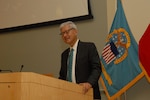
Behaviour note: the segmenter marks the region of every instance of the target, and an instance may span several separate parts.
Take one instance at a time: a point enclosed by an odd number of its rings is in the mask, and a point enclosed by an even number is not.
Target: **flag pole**
[[[121,100],[121,96],[120,96],[115,100]]]
[[[124,96],[123,99],[122,98],[120,95],[116,100],[122,100],[126,100],[126,92],[124,92],[123,95]]]

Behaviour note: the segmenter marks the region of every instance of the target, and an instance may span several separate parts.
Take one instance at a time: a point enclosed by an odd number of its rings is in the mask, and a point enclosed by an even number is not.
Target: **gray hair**
[[[63,28],[65,25],[69,25],[71,29],[72,28],[73,28],[77,30],[77,27],[74,22],[70,21],[69,21],[62,23],[60,26],[60,31],[62,27]]]

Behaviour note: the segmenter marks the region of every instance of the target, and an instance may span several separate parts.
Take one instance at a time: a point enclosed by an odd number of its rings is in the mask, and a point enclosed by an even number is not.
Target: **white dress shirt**
[[[76,83],[75,70],[75,66],[76,58],[77,48],[79,40],[78,38],[77,40],[73,47],[70,47],[70,51],[72,48],[74,49],[73,56],[72,69],[72,82],[75,83]]]

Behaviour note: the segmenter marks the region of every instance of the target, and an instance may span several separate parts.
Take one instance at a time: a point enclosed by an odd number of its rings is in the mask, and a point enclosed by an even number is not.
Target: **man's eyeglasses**
[[[65,31],[60,33],[60,35],[64,35],[66,33],[67,34],[73,29],[75,28],[71,28]]]

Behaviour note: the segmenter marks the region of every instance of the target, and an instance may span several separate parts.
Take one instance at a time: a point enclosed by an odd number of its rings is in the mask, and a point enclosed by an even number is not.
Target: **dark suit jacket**
[[[77,49],[76,60],[75,70],[76,82],[79,83],[88,82],[92,85],[94,94],[94,99],[98,99],[101,98],[99,88],[98,82],[101,72],[101,68],[100,59],[96,48],[94,44],[95,43],[83,42],[79,41]],[[61,66],[59,79],[61,79],[66,80],[67,72],[67,60],[70,48],[69,50],[69,48],[67,49],[62,53],[61,58]]]

